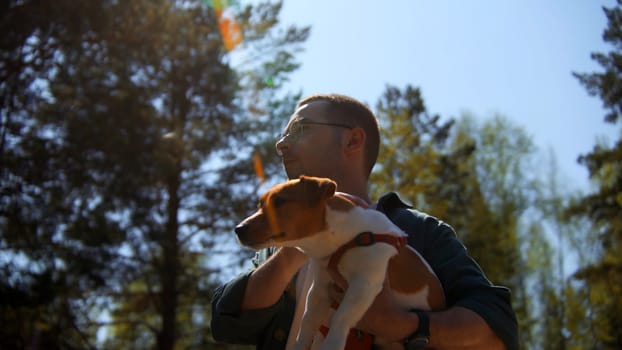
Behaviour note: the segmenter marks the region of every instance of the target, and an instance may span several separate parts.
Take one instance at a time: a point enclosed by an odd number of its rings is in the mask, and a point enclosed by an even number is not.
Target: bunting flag
[[[253,163],[255,172],[260,181],[262,184],[265,180],[265,174],[263,169],[263,165],[261,159],[261,158],[258,152],[254,152],[253,157]]]
[[[241,29],[239,25],[235,20],[235,18],[229,18],[222,16],[219,19],[219,25],[221,34],[225,48],[230,51],[242,42],[242,33]]]
[[[243,41],[243,36],[241,28],[230,11],[225,11],[233,5],[231,1],[227,0],[202,0],[209,7],[213,8],[219,24],[219,28],[223,41],[223,43],[227,51],[230,51]]]

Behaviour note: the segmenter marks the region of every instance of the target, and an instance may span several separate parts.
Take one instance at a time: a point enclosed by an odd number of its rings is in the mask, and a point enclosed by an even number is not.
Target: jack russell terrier
[[[430,267],[416,251],[406,244],[406,234],[389,220],[383,213],[356,204],[349,195],[336,192],[336,183],[328,179],[303,176],[274,186],[261,196],[258,210],[234,229],[241,244],[256,249],[272,246],[296,247],[310,257],[310,265],[313,281],[307,297],[301,326],[294,346],[295,350],[313,349],[332,350],[344,349],[349,332],[361,318],[385,285],[389,287],[398,303],[406,309],[439,310],[445,307],[444,295],[441,284]],[[341,302],[332,315],[330,291],[331,280],[337,280],[348,286]],[[331,319],[327,334],[323,322]],[[383,346],[383,341],[376,336],[375,344]]]

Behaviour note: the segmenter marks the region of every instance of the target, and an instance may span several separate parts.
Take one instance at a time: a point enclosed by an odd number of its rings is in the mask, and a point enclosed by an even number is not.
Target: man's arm
[[[280,249],[265,262],[252,272],[249,278],[240,310],[250,310],[264,308],[274,305],[281,297],[283,293],[297,272],[308,259],[307,256],[295,248],[284,247]]]
[[[458,240],[452,228],[432,217],[421,213],[401,210],[399,214],[390,216],[393,221],[405,231],[409,233],[409,243],[420,252],[436,273],[444,288],[448,309],[440,312],[430,312],[430,346],[439,349],[493,349],[497,348],[518,349],[518,334],[516,317],[510,303],[510,293],[506,288],[494,286],[488,281],[479,267],[468,255],[465,248]],[[389,293],[382,291],[359,325],[364,330],[390,340],[401,341],[414,332],[418,326],[418,318],[416,314],[400,310],[392,301]],[[414,235],[422,235],[412,239]]]
[[[429,312],[430,324],[430,348],[439,349],[505,349],[504,344],[488,325],[485,320],[476,313],[463,307],[455,306],[444,311],[438,312]],[[357,328],[374,334],[387,340],[401,343],[417,329],[419,322],[416,313],[406,312],[393,303],[387,292],[383,291],[376,299],[364,318],[357,324]]]
[[[436,336],[430,338],[430,347],[438,349],[488,349],[492,350],[497,349],[506,349],[505,345],[501,340],[492,330],[483,318],[473,311],[462,307],[457,306],[451,308],[446,311],[430,313],[430,333]]]
[[[505,349],[503,342],[498,338],[483,318],[476,313],[466,308],[455,306],[441,312],[429,312],[431,341],[429,347],[437,349]],[[388,289],[383,289],[374,301],[361,321],[357,324],[357,328],[382,338],[390,342],[401,342],[409,336],[418,328],[419,320],[415,313],[406,311],[395,302]],[[342,300],[343,292],[340,288],[333,290],[333,298],[338,301]]]
[[[303,254],[290,248],[285,248],[276,252],[254,270],[244,273],[216,289],[212,299],[212,308],[211,331],[214,339],[221,342],[243,344],[253,344],[264,343],[273,336],[271,332],[280,327],[287,331],[293,315],[293,300],[284,297],[284,292],[289,282],[297,271],[296,265],[303,264],[302,260],[306,260]],[[276,339],[284,347],[285,339]],[[278,348],[273,344],[269,347]]]

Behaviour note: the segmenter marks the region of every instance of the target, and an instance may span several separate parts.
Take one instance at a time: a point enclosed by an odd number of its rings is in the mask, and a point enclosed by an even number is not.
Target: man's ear
[[[303,174],[299,179],[310,206],[315,206],[333,196],[337,187],[337,183],[327,178],[321,178],[305,176]]]
[[[361,127],[356,127],[349,131],[349,136],[345,140],[345,147],[346,153],[350,154],[356,152],[363,152],[365,144],[366,136],[365,132]]]

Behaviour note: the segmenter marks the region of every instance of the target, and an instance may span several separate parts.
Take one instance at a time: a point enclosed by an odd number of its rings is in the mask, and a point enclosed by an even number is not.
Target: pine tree
[[[439,115],[430,115],[425,106],[420,90],[411,86],[407,86],[402,90],[392,86],[388,86],[377,104],[376,113],[381,129],[381,150],[372,178],[375,193],[380,193],[388,191],[399,191],[407,200],[412,201],[417,207],[441,218],[446,216],[451,195],[448,189],[438,192],[443,179],[437,175],[443,171],[444,162],[449,161],[449,156],[445,154],[447,141],[454,120],[442,122]]]
[[[595,332],[595,346],[599,348],[618,349],[622,347],[622,303],[618,302],[622,299],[622,259],[619,253],[622,248],[622,177],[622,132],[621,137],[611,146],[598,143],[590,153],[579,157],[579,163],[587,167],[591,178],[596,187],[595,191],[586,195],[569,208],[569,214],[576,216],[586,216],[593,222],[600,245],[600,252],[589,265],[583,266],[575,273],[575,277],[585,282],[589,289],[590,312]],[[602,72],[574,74],[585,87],[590,95],[600,97],[607,112],[604,119],[608,123],[615,124],[619,122],[622,109],[622,59],[622,1],[618,0],[616,7],[603,9],[609,22],[603,34],[603,40],[612,45],[612,51],[606,54],[593,52],[592,58],[603,68]]]
[[[244,42],[231,51],[223,43],[215,11],[199,1],[140,0],[128,2],[100,1],[21,2],[9,5],[6,17],[25,26],[8,27],[2,53],[2,74],[20,83],[1,85],[8,102],[2,106],[3,164],[0,222],[5,254],[21,255],[22,266],[3,261],[3,294],[20,296],[25,302],[4,304],[2,324],[16,325],[2,339],[51,344],[45,348],[96,348],[98,330],[108,335],[105,348],[205,348],[209,343],[209,296],[219,268],[213,263],[217,252],[234,251],[227,236],[237,219],[247,213],[258,182],[252,166],[253,149],[263,156],[267,175],[275,173],[276,156],[268,157],[267,147],[275,130],[287,117],[281,104],[291,106],[294,95],[278,95],[284,80],[297,66],[294,55],[309,31],[292,27],[282,30],[276,23],[281,4],[263,3],[233,10],[244,33]],[[232,63],[243,55],[256,56],[251,63]],[[43,284],[52,289],[42,298],[34,295]],[[260,104],[248,99],[260,96]]]

